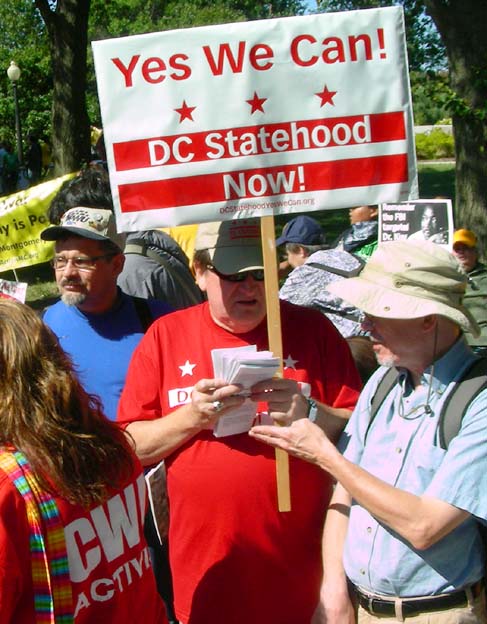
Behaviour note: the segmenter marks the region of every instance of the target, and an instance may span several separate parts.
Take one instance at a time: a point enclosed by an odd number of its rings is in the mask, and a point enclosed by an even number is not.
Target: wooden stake
[[[281,365],[277,376],[282,377],[283,371],[282,365],[283,357],[279,300],[278,265],[276,256],[274,216],[270,215],[261,218],[261,232],[265,277],[265,285],[269,350],[280,359]],[[279,512],[291,511],[289,467],[289,455],[281,449],[275,449],[278,505]]]

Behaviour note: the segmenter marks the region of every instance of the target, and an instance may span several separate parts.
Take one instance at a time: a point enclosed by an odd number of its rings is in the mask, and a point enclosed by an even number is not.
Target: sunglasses
[[[250,270],[238,273],[230,274],[226,274],[220,273],[213,265],[209,264],[206,267],[206,268],[217,275],[220,279],[231,282],[243,282],[250,275],[256,281],[263,281],[265,276],[264,269],[258,269]]]

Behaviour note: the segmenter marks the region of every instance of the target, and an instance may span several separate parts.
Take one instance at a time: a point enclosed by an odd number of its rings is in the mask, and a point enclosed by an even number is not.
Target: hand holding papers
[[[215,378],[223,379],[229,383],[242,385],[242,395],[245,396],[253,385],[260,381],[272,378],[279,368],[279,360],[269,351],[257,351],[255,344],[237,348],[215,349],[211,351]],[[247,398],[241,406],[229,411],[218,420],[214,428],[214,436],[221,437],[242,433],[249,430],[255,417],[257,406],[254,402]]]

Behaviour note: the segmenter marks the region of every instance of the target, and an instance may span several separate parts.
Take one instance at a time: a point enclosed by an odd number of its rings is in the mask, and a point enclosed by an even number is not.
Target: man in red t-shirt
[[[118,419],[135,440],[137,453],[144,465],[152,465],[165,458],[170,509],[169,551],[174,581],[176,615],[183,624],[302,624],[309,622],[318,600],[322,573],[320,544],[323,522],[332,487],[330,476],[305,462],[290,458],[292,512],[278,512],[274,453],[244,433],[216,438],[212,430],[216,422],[244,402],[239,386],[214,378],[211,349],[256,345],[258,351],[268,349],[262,251],[258,220],[242,220],[200,225],[196,239],[194,265],[197,281],[209,301],[171,314],[155,322],[135,350],[120,403]],[[280,302],[285,378],[264,380],[251,388],[251,399],[259,404],[257,418],[287,425],[297,419],[310,417],[335,439],[339,435],[357,399],[360,383],[348,346],[328,320],[318,312]]]

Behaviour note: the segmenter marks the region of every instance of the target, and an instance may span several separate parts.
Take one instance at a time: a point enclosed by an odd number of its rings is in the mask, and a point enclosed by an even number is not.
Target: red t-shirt
[[[278,513],[274,450],[244,434],[215,438],[211,431],[202,431],[166,458],[168,492],[170,504],[170,557],[174,586],[176,615],[185,624],[293,624],[308,622],[317,603],[321,578],[321,537],[324,518],[332,487],[331,478],[321,470],[303,461],[290,458],[292,512]],[[200,378],[213,378],[211,349],[255,344],[260,351],[268,348],[266,322],[245,335],[235,335],[212,322],[207,303],[165,316],[155,322],[135,350],[119,405],[119,421],[125,424],[137,420],[158,418],[189,401],[192,388]],[[318,312],[281,302],[284,366],[284,376],[309,385],[312,397],[333,406],[353,409],[358,396],[360,381],[347,345],[329,321]]]
[[[157,592],[148,552],[143,533],[143,526],[146,503],[145,481],[139,465],[132,481],[102,504],[88,511],[59,497],[55,498],[64,528],[73,596],[73,605],[76,624],[132,624],[137,621],[146,624],[163,624],[167,622],[162,601]],[[32,624],[35,620],[33,587],[29,541],[29,528],[24,500],[4,472],[0,469],[0,621],[4,624]]]

